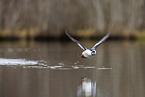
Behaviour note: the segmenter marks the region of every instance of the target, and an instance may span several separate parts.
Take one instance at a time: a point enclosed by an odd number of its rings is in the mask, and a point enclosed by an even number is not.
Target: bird
[[[97,47],[101,44],[109,37],[110,33],[109,31],[99,42],[98,42],[90,49],[89,49],[86,47],[81,43],[72,37],[66,32],[68,31],[65,31],[66,34],[71,40],[79,45],[82,50],[83,48],[83,51],[80,55],[81,58],[92,58],[95,54],[96,56],[96,51]]]

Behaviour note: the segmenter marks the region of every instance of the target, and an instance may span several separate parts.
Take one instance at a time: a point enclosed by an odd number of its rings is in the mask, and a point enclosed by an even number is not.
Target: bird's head
[[[96,51],[95,50],[91,50],[91,54],[93,57],[96,53]]]

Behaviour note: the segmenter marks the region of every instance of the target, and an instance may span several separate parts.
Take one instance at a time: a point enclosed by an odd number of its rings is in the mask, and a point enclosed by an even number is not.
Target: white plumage
[[[102,43],[109,37],[110,33],[106,33],[108,34],[106,35],[98,42],[90,49],[88,49],[82,44],[78,41],[72,37],[66,32],[65,32],[68,37],[73,41],[75,42],[84,50],[80,56],[80,57],[85,58],[90,58],[96,54],[96,48]]]

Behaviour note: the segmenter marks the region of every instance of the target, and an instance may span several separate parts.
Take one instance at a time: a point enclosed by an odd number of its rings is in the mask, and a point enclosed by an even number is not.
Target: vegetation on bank
[[[0,0],[0,38],[3,39],[7,38],[7,39],[11,38],[18,39],[32,39],[37,38],[57,39],[65,36],[64,31],[66,30],[71,34],[74,36],[85,38],[100,37],[109,31],[111,32],[111,36],[112,38],[119,37],[127,39],[133,38],[144,39],[145,27],[145,0],[110,0],[112,1],[104,0],[50,0]]]
[[[28,30],[22,29],[24,30],[16,30],[12,31],[12,30],[7,29],[2,31],[0,31],[0,40],[23,40],[21,39],[28,40],[65,40],[67,38],[64,32],[65,32],[65,30],[61,32],[62,34],[58,36],[51,36],[51,33],[50,35],[45,32],[41,31],[37,29],[32,29]],[[110,35],[110,39],[116,40],[117,39],[135,39],[144,40],[145,38],[145,31],[137,31],[133,33],[127,33],[123,32],[119,34],[114,33],[116,32],[111,32]],[[87,29],[83,30],[79,30],[75,32],[67,32],[70,33],[72,36],[80,38],[97,39],[99,36],[100,38],[104,36],[107,32],[105,33],[98,32],[94,32],[90,29]]]

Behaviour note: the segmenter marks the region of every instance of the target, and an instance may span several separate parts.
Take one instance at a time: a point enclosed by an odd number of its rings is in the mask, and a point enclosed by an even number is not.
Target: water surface
[[[145,64],[145,42],[131,41],[108,41],[98,47],[97,53],[93,58],[89,59],[83,59],[79,57],[80,52],[82,51],[75,43],[71,42],[34,42],[20,41],[18,42],[1,42],[0,45],[0,97],[144,97],[145,95]],[[81,42],[86,46],[90,48],[95,44],[95,41],[91,41],[87,40]]]

